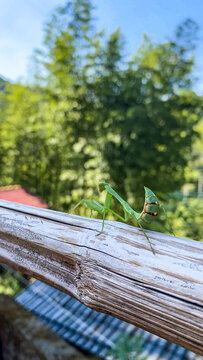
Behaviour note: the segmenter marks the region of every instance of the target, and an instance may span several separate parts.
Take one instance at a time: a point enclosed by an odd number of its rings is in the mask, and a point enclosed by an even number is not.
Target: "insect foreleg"
[[[171,233],[175,236],[174,231],[173,233],[173,229],[170,223],[167,215],[164,207],[161,203],[160,205],[160,209],[162,209],[166,218],[169,228]]]
[[[140,220],[137,220],[138,224],[142,230],[150,245],[152,251],[155,256],[155,252],[150,241],[148,236],[142,226],[140,222],[138,221]]]

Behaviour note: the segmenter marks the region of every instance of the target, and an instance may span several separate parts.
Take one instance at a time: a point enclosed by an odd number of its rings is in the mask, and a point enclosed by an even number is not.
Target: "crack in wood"
[[[106,221],[104,233],[98,237],[95,236],[101,221],[28,206],[0,201],[0,257],[1,261],[69,294],[97,311],[101,311],[143,328],[193,351],[203,355],[203,305],[203,289],[202,276],[203,254],[203,244],[187,239],[183,239],[155,232],[148,232],[153,241],[156,256],[153,255],[147,243],[143,242],[143,235],[137,228],[122,223]]]

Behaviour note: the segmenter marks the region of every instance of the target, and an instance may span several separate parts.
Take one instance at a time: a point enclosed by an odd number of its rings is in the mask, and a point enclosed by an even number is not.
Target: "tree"
[[[118,75],[116,81],[117,88],[113,84],[110,93],[104,90],[99,95],[100,107],[104,109],[100,111],[100,131],[106,140],[103,153],[113,185],[121,189],[123,196],[133,203],[143,197],[143,185],[150,187],[156,192],[164,192],[179,189],[184,183],[184,170],[191,152],[193,140],[198,133],[193,129],[200,117],[201,106],[199,97],[191,90],[187,89],[190,84],[189,77],[191,73],[193,62],[193,56],[191,52],[191,44],[183,41],[190,32],[188,26],[192,23],[187,21],[180,27],[174,40],[163,44],[154,44],[145,36],[143,44],[135,56],[128,64],[128,68]],[[108,93],[108,106],[102,97],[103,93]],[[106,58],[106,67],[108,67],[108,58]],[[100,81],[103,85],[103,76]],[[112,105],[109,104],[113,98]],[[112,80],[108,80],[111,85]]]
[[[80,188],[84,188],[85,168],[92,167],[86,163],[93,158],[90,138],[95,138],[94,127],[94,120],[91,114],[93,99],[92,95],[87,93],[87,82],[89,67],[88,62],[92,62],[97,56],[93,49],[98,48],[99,35],[91,36],[92,26],[91,4],[89,0],[78,0],[73,2],[69,2],[63,7],[59,7],[53,15],[51,21],[47,24],[45,32],[44,46],[42,50],[37,50],[34,57],[32,83],[28,86],[18,84],[8,87],[7,105],[4,114],[5,121],[3,125],[5,155],[9,157],[9,168],[5,161],[4,172],[6,178],[20,184],[31,191],[44,197],[48,202],[50,207],[66,209],[72,201],[72,196],[64,194],[73,193],[75,188],[80,193]]]
[[[1,177],[2,183],[19,183],[29,190],[42,196],[53,209],[67,210],[82,197],[91,198],[96,195],[96,184],[102,180],[108,181],[137,211],[143,203],[143,185],[150,187],[155,192],[165,192],[180,189],[184,181],[184,174],[194,140],[197,132],[194,127],[198,122],[201,110],[200,99],[191,89],[191,75],[193,63],[194,40],[196,36],[196,25],[188,20],[179,27],[173,39],[161,44],[153,43],[145,36],[142,46],[128,63],[123,56],[124,42],[119,28],[106,39],[103,31],[95,32],[93,20],[93,8],[90,0],[72,0],[55,11],[46,26],[43,47],[35,52],[33,64],[32,81],[27,84],[14,84],[8,86],[4,101],[4,107],[1,111],[2,156]],[[86,210],[81,208],[81,214],[85,214]]]

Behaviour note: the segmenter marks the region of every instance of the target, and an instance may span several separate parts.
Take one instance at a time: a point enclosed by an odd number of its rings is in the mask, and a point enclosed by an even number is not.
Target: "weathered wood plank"
[[[148,233],[156,253],[154,257],[141,230],[119,222],[106,221],[104,233],[97,237],[97,233],[101,227],[101,221],[53,211],[26,206],[5,201],[0,201],[0,262],[7,264],[70,294],[88,306],[98,311],[110,314],[169,340],[203,356],[203,244],[192,240],[179,238],[150,231]]]

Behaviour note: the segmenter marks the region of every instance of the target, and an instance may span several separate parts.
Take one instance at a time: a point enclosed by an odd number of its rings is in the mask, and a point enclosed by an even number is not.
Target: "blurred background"
[[[97,192],[98,181],[107,181],[137,211],[141,211],[144,203],[144,185],[153,190],[164,205],[176,235],[201,241],[203,237],[203,74],[202,14],[203,4],[201,0],[186,1],[134,0],[77,0],[67,1],[45,0],[37,1],[10,0],[0,3],[0,185],[0,198],[72,213],[73,206],[82,198],[95,199],[102,203],[105,197]],[[0,292],[16,295],[23,285],[4,269],[0,281]],[[149,228],[168,233],[165,216],[161,215]],[[90,217],[90,210],[83,206],[78,209],[78,214]],[[119,206],[115,201],[112,205],[116,211],[123,214]]]

